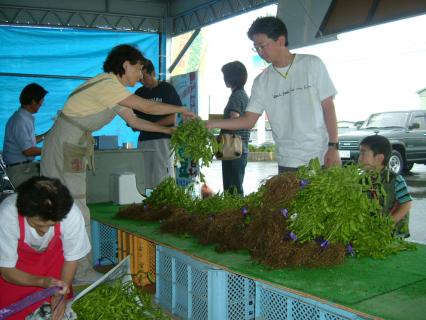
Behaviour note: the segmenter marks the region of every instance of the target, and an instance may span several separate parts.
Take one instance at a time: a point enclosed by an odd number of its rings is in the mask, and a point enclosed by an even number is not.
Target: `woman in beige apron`
[[[77,204],[83,213],[88,234],[90,235],[90,213],[86,203],[86,166],[93,170],[93,155],[94,141],[91,133],[101,128],[110,122],[117,114],[125,120],[129,126],[139,130],[162,132],[169,134],[173,130],[169,127],[165,127],[137,118],[132,109],[138,110],[150,114],[160,114],[181,113],[185,116],[196,117],[193,113],[182,107],[174,106],[140,98],[129,91],[125,86],[133,86],[140,80],[142,67],[145,59],[139,50],[129,45],[119,45],[111,50],[104,64],[105,72],[89,80],[76,89],[68,98],[62,111],[59,115],[45,140],[41,158],[41,175],[58,178],[68,187]],[[86,269],[90,269],[86,263]]]

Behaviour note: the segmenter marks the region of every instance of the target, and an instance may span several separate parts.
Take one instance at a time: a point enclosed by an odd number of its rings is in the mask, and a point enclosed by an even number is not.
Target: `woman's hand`
[[[53,296],[51,300],[51,311],[52,309],[51,318],[53,320],[62,320],[65,313],[66,305],[66,300],[63,295],[58,294],[54,296]]]
[[[165,127],[165,132],[163,133],[170,135],[171,135],[175,132],[177,128],[175,127]]]
[[[61,288],[58,292],[59,295],[65,295],[69,293],[69,287],[67,283],[63,281],[54,278],[48,277],[44,277],[43,279],[42,286],[43,288],[47,288],[55,286],[57,286]]]
[[[66,305],[66,301],[65,297],[69,292],[70,290],[68,285],[66,282],[52,278],[48,278],[49,280],[49,287],[56,286],[60,287],[61,289],[53,296],[51,300],[52,316],[52,320],[60,320],[62,319],[65,312]]]
[[[65,312],[65,308],[66,306],[65,301],[65,297],[70,291],[68,284],[66,282],[49,277],[44,277],[42,283],[42,287],[47,288],[52,287],[56,287],[54,286],[60,287],[60,290],[53,296],[51,300],[52,316],[52,320],[61,320]]]
[[[188,109],[187,109],[184,107],[181,108],[183,109],[181,113],[184,119],[188,119],[187,118],[191,119],[195,119],[197,116],[196,114]]]

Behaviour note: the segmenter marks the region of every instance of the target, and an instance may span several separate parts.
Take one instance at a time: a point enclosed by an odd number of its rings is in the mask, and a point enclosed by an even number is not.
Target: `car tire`
[[[392,152],[391,156],[389,160],[389,169],[393,172],[398,175],[402,173],[404,166],[404,161],[402,155],[396,150],[392,150]]]

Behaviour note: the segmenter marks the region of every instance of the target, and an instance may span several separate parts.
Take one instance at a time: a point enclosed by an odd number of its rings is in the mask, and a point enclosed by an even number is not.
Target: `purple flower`
[[[292,231],[291,233],[290,231],[289,236],[291,240],[296,241],[297,239],[296,233],[295,235]]]
[[[148,207],[148,205],[144,204],[143,207],[143,208],[145,211]]]
[[[280,209],[280,211],[281,215],[285,217],[286,218],[288,218],[288,210],[285,208],[284,208]]]
[[[248,212],[248,209],[245,207],[243,207],[241,211],[243,215],[243,217],[247,217],[246,216]]]
[[[321,248],[325,249],[329,244],[328,240],[323,240],[325,241],[322,241],[320,245],[321,247]]]
[[[310,182],[310,181],[306,179],[302,179],[299,184],[302,189],[306,187]]]
[[[355,256],[355,252],[351,244],[348,244],[346,248],[348,253],[352,256]]]

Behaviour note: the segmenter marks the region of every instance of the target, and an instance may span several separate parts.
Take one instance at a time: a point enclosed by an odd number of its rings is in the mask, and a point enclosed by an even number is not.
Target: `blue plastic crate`
[[[91,220],[91,227],[92,249],[92,253],[93,263],[96,265],[110,265],[118,263],[118,247],[117,230],[114,228],[105,225],[94,220]]]
[[[260,282],[256,282],[256,309],[256,319],[273,320],[327,320],[368,319],[344,309],[339,308],[336,306],[328,304],[290,292],[282,290]]]
[[[166,247],[157,246],[156,265],[156,300],[161,306],[182,319],[205,320],[221,320],[225,319],[238,320],[245,320],[254,319],[255,284],[253,280],[221,270]]]

